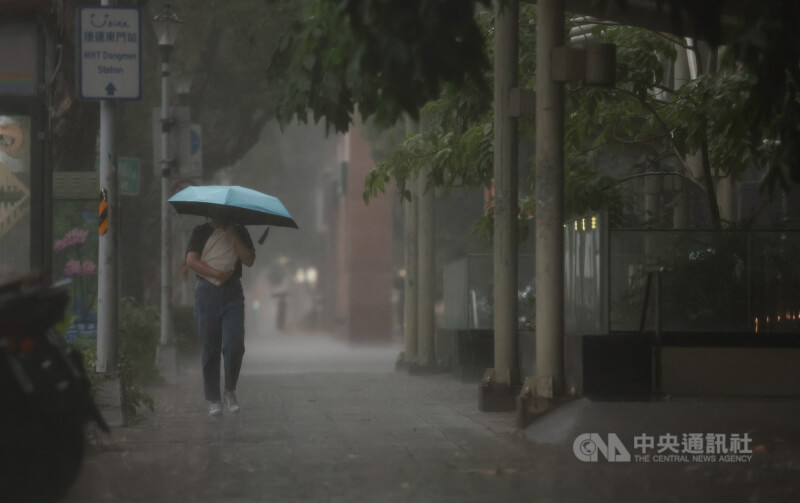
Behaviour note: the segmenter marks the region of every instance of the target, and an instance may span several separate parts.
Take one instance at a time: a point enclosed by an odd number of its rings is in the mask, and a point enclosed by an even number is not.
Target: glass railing
[[[574,334],[604,333],[608,331],[638,331],[641,327],[648,273],[659,273],[659,294],[655,295],[655,280],[647,297],[650,308],[644,320],[644,331],[654,331],[656,298],[659,305],[660,330],[676,332],[779,333],[800,331],[800,231],[775,231],[609,230],[607,246],[603,234],[588,226],[577,231],[571,228],[565,235],[565,331]],[[444,266],[444,308],[442,329],[491,329],[493,325],[493,264],[491,255],[469,255]],[[535,292],[535,263],[533,255],[519,255],[519,330],[531,329],[535,312],[532,296]]]
[[[660,271],[659,313],[661,329],[666,331],[759,332],[781,332],[796,331],[800,322],[800,250],[800,231],[638,231],[612,230],[610,234],[608,283],[610,330],[615,331],[639,330],[648,272]],[[652,316],[648,316],[645,329],[652,330]],[[650,301],[656,297],[651,290]]]
[[[487,255],[469,255],[444,265],[444,312],[442,318],[442,328],[455,330],[472,329],[491,329],[493,325],[494,302],[493,279],[493,256]],[[534,310],[533,296],[535,288],[534,277],[535,264],[533,255],[521,254],[518,261],[518,308],[519,330],[527,330],[533,322]]]

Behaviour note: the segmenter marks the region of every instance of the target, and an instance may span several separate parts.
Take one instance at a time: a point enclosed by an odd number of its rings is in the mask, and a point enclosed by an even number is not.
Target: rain
[[[381,2],[350,0],[100,0],[0,1],[0,193],[0,470],[0,502],[346,502],[797,501],[800,460],[800,267],[800,169],[798,4],[790,0],[736,1],[693,6],[675,1],[490,0]]]

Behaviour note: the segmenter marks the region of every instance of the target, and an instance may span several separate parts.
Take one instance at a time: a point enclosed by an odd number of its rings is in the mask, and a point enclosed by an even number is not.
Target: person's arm
[[[231,238],[234,245],[234,248],[240,260],[245,266],[250,267],[254,264],[255,256],[255,252],[251,242],[249,246],[243,240],[236,228],[232,225],[226,229],[227,235]]]
[[[209,278],[213,278],[217,280],[219,285],[224,283],[228,280],[234,271],[220,271],[211,267],[201,260],[199,254],[190,250],[187,254],[186,265],[192,270],[198,274]]]

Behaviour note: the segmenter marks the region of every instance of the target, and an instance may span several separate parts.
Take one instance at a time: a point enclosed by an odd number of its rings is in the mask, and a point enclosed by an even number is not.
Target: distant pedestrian
[[[277,330],[282,333],[285,331],[286,321],[286,315],[288,307],[287,302],[288,292],[284,290],[273,294],[273,295],[277,300],[276,327]]]
[[[396,291],[397,298],[396,303],[396,315],[400,332],[404,332],[405,310],[405,270],[403,269],[398,272],[393,281],[393,286]]]
[[[255,250],[250,236],[245,227],[218,218],[196,227],[191,236],[186,255],[186,265],[199,276],[195,291],[194,317],[202,350],[202,366],[205,398],[210,402],[209,414],[213,416],[221,415],[223,411],[223,398],[230,412],[239,412],[240,408],[235,392],[244,353],[244,297],[241,283],[242,265],[252,266],[255,259]],[[224,363],[225,381],[225,395],[220,394],[220,363]]]

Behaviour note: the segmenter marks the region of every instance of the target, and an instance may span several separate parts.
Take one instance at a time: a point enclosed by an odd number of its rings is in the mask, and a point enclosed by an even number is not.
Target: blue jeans
[[[241,284],[237,279],[223,286],[216,286],[202,279],[198,279],[195,291],[194,317],[202,350],[202,364],[205,398],[210,401],[220,401],[220,363],[224,360],[225,382],[225,391],[235,391],[245,350],[244,345],[244,298]]]

